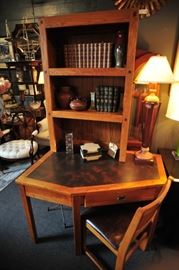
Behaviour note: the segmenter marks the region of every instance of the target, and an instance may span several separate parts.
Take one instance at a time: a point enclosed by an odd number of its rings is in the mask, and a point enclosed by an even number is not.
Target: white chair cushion
[[[39,128],[39,132],[48,130],[48,122],[47,118],[46,118],[42,119],[42,120],[38,122]]]
[[[26,140],[21,139],[17,140],[14,140],[4,143],[0,145],[0,157],[7,159],[18,159],[27,158],[29,157],[29,153],[31,145],[31,141],[30,140]],[[34,140],[33,145],[34,150],[33,155],[34,153],[34,156],[38,149],[38,144]]]
[[[40,132],[35,136],[35,138],[40,139],[44,139],[49,141],[49,131],[47,130]]]

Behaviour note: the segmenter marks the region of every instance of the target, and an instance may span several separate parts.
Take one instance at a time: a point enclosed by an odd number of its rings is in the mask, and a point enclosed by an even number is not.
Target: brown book
[[[112,56],[112,43],[108,42],[107,44],[106,57],[106,66],[107,68],[111,67],[111,64],[112,60],[111,62]]]
[[[78,68],[81,68],[82,66],[81,60],[82,58],[81,49],[81,45],[79,42],[77,45],[77,56],[78,62],[77,60],[78,64]]]
[[[90,68],[93,68],[93,43],[90,43]]]
[[[90,44],[88,43],[86,43],[86,68],[89,68],[90,66],[90,54],[89,50],[90,48]]]
[[[66,44],[64,44],[64,63],[65,67],[69,67],[68,62],[68,45]]]
[[[81,44],[82,50],[82,56],[81,67],[84,68],[86,67],[86,44],[84,43]]]
[[[102,67],[105,68],[106,66],[106,56],[107,48],[107,44],[105,41],[103,44],[103,63]]]
[[[93,46],[94,47],[93,50],[93,57],[94,61],[93,66],[95,68],[97,68],[97,62],[98,48],[97,43],[94,43]]]

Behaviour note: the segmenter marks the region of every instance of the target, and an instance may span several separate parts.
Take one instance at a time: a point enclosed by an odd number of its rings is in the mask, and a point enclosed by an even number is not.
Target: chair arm
[[[39,132],[37,129],[32,132],[32,136],[36,136]]]
[[[44,131],[48,129],[48,122],[47,118],[45,118],[43,119],[37,123],[37,124],[39,128],[39,132],[42,131]]]
[[[0,130],[0,137],[2,137],[9,133],[10,133],[11,130],[10,129],[6,129],[4,130]]]

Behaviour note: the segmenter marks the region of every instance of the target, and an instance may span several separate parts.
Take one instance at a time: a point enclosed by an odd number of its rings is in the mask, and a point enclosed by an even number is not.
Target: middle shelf
[[[125,68],[50,68],[49,71],[49,75],[52,76],[106,76],[111,77],[109,76],[119,77],[119,76],[123,77],[127,75],[130,71]]]
[[[107,122],[118,123],[122,123],[123,119],[123,116],[119,112],[115,113],[104,112],[90,111],[81,111],[63,110],[53,110],[51,114],[54,118],[74,119],[79,120],[85,120],[94,121]]]

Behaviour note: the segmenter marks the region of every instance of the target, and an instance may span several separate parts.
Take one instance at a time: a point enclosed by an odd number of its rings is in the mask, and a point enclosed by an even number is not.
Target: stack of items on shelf
[[[99,43],[83,43],[65,44],[64,47],[64,53],[65,67],[88,68],[107,68],[111,67],[112,63],[112,52],[113,44],[109,42],[101,42]]]
[[[120,95],[122,91],[119,90],[121,90],[120,87],[104,86],[98,86],[100,87],[96,87],[95,94],[96,100],[95,105],[96,103],[96,109],[97,111],[106,112],[117,112],[119,107],[120,99]]]
[[[87,161],[98,160],[102,155],[102,150],[99,144],[93,143],[86,143],[80,146],[80,153],[82,158]]]

